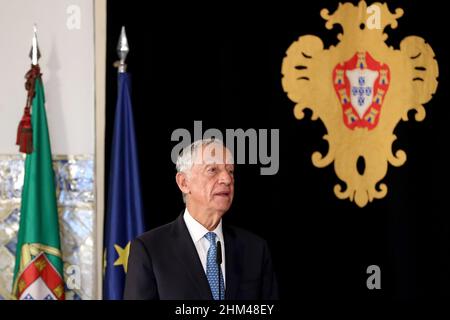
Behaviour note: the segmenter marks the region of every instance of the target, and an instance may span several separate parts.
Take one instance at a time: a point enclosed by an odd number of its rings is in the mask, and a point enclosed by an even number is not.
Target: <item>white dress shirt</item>
[[[210,246],[210,242],[204,237],[210,231],[192,217],[187,208],[186,208],[183,216],[184,220],[197,251],[204,270],[206,275],[207,257],[207,253]],[[217,235],[216,239],[221,242],[222,254],[222,262],[221,267],[225,285],[226,287],[225,272],[225,249],[222,228],[222,221],[221,219],[215,230],[211,231]]]

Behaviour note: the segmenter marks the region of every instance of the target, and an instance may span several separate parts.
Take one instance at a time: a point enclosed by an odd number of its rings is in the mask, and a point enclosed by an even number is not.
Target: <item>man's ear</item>
[[[176,182],[178,186],[182,193],[187,194],[191,191],[190,190],[188,186],[186,173],[180,172],[179,171],[176,175]]]

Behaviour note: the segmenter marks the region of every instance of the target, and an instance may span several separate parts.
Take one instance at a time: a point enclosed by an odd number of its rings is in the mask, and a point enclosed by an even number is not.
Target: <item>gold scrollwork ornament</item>
[[[424,104],[430,101],[437,88],[438,66],[433,50],[422,38],[415,36],[408,36],[401,41],[399,50],[385,44],[388,35],[383,31],[389,24],[393,30],[398,26],[397,19],[403,15],[403,9],[397,8],[393,14],[389,10],[387,4],[375,3],[370,6],[379,8],[380,28],[369,28],[367,21],[372,16],[365,1],[360,1],[357,7],[350,3],[339,4],[337,10],[331,15],[327,9],[322,9],[320,14],[326,21],[326,29],[332,29],[335,24],[340,24],[344,31],[338,35],[339,44],[325,49],[321,39],[313,35],[300,36],[288,49],[282,65],[282,85],[290,100],[296,103],[294,110],[295,117],[300,120],[304,117],[304,108],[312,110],[312,120],[320,119],[326,127],[327,133],[323,138],[328,142],[329,148],[326,156],[317,151],[312,154],[312,162],[317,168],[322,168],[334,162],[336,176],[347,186],[335,185],[334,192],[337,198],[353,201],[360,207],[366,206],[368,202],[385,197],[389,188],[381,181],[387,173],[388,163],[398,167],[406,162],[406,153],[402,150],[392,151],[392,143],[397,139],[393,132],[400,120],[407,121],[409,111],[415,109],[415,121],[422,121],[425,117]],[[358,172],[357,161],[364,161],[364,172]]]

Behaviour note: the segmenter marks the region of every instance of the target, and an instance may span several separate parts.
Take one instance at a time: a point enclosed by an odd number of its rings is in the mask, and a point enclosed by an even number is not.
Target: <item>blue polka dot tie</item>
[[[219,300],[224,300],[225,294],[224,279],[220,268],[217,263],[217,251],[216,234],[212,232],[208,232],[204,237],[210,242],[210,246],[207,255],[207,259],[206,274],[211,290],[214,300]],[[219,298],[219,274],[220,276],[220,299]]]

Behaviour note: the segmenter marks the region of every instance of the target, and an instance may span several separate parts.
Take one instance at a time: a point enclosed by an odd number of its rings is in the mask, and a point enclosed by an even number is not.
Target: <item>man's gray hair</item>
[[[213,138],[204,139],[198,140],[189,145],[181,150],[181,151],[177,158],[176,164],[176,168],[177,172],[181,172],[187,174],[188,174],[194,163],[197,157],[199,149],[203,149],[200,147],[206,147],[209,145],[213,144],[220,147],[226,147],[221,140]],[[183,193],[183,202],[186,203],[186,194]]]
[[[210,138],[206,139],[198,140],[188,146],[182,149],[178,157],[176,162],[176,166],[177,172],[181,172],[186,173],[192,168],[196,159],[200,147],[205,147],[209,145],[213,144],[220,147],[225,147],[222,141],[214,138]]]

